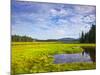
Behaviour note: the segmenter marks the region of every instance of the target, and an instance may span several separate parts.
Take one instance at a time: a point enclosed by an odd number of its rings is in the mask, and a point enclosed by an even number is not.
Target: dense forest
[[[89,32],[86,33],[82,32],[81,35],[80,39],[80,43],[96,43],[96,25],[92,25],[91,30],[90,28]]]

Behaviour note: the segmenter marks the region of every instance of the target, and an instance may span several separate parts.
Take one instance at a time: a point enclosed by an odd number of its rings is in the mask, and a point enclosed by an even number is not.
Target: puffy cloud
[[[70,37],[77,38],[79,37],[79,33],[82,31],[86,32],[90,29],[91,25],[90,22],[95,22],[95,7],[93,6],[87,6],[86,4],[86,6],[67,4],[69,5],[65,4],[64,3],[64,7],[63,4],[57,4],[43,3],[39,4],[41,3],[29,3],[31,4],[26,3],[26,5],[21,4],[22,3],[21,1],[20,6],[18,5],[20,4],[16,4],[17,8],[11,8],[15,10],[12,11],[12,33],[13,33],[17,34],[16,33],[20,34],[19,33],[23,35],[23,34],[30,35],[36,38],[43,39],[49,39],[56,38],[54,39],[61,37],[61,38],[66,37]]]
[[[67,16],[68,14],[68,12],[66,10],[62,9],[56,10],[58,9],[51,9],[50,11],[53,16]]]
[[[96,16],[94,15],[87,15],[89,16],[85,16],[83,19],[83,22],[90,23],[94,22],[95,20],[96,22]]]
[[[95,6],[93,6],[85,5],[87,6],[83,5],[78,6],[80,5],[76,6],[74,6],[74,9],[76,13],[80,14],[93,13],[94,10],[95,12]]]
[[[75,24],[76,23],[82,23],[82,21],[83,15],[76,15],[72,17],[71,16],[70,21]]]

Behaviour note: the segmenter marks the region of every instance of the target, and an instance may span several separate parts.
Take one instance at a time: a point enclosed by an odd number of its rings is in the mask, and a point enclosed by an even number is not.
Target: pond
[[[55,64],[66,63],[79,62],[96,62],[95,58],[96,60],[96,54],[95,47],[81,47],[83,48],[83,52],[82,53],[72,54],[60,54],[54,55],[54,62]]]

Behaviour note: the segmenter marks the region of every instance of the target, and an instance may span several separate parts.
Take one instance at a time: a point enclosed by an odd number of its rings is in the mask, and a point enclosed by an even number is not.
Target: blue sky
[[[80,35],[82,31],[87,32],[88,32],[91,26],[91,25],[96,23],[96,10],[95,6],[83,5],[64,4],[47,3],[31,2],[19,2],[15,0],[13,0],[12,3],[12,8],[11,6],[12,12],[11,16],[12,20],[11,24],[12,26],[12,35],[16,34],[19,35],[25,35],[30,36],[34,38],[41,39],[54,39],[70,37],[71,38],[79,38]]]

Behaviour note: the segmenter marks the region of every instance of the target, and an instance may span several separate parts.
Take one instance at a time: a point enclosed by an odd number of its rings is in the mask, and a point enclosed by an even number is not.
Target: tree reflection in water
[[[84,51],[83,50],[82,55],[86,54],[84,53],[88,54],[93,62],[96,62],[96,48],[94,47],[82,47]]]

